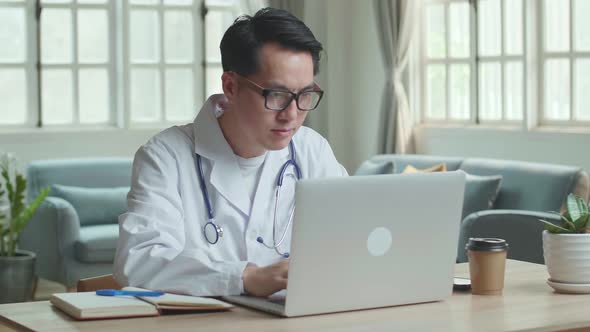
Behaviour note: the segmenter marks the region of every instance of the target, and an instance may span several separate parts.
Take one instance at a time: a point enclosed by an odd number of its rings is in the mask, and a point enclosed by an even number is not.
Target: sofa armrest
[[[74,244],[79,237],[80,229],[80,225],[78,216],[72,205],[64,199],[49,196],[43,202],[20,236],[19,243],[20,248],[33,251],[37,256],[36,262],[37,274],[41,277],[51,280],[60,281],[65,279],[65,275],[64,262],[74,256]]]
[[[519,210],[487,210],[472,213],[463,220],[460,231],[457,262],[466,262],[467,258],[465,246],[471,237],[492,237],[505,239],[509,245],[508,254],[508,258],[536,263],[544,263],[542,244],[542,232],[544,229],[544,224],[538,220],[543,219],[552,222],[559,222],[559,216],[549,213],[535,211]]]

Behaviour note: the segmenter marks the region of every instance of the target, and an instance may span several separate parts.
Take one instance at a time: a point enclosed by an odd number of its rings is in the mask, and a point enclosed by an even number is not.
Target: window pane
[[[499,0],[479,0],[478,5],[478,35],[479,55],[488,56],[500,55],[501,51],[501,4]]]
[[[206,14],[205,22],[207,31],[205,38],[206,42],[206,59],[210,61],[220,61],[221,59],[219,46],[223,35],[228,27],[232,24],[234,17],[231,12],[221,11],[214,11],[212,10]]]
[[[131,108],[131,117],[133,121],[140,122],[148,122],[159,121],[161,112],[160,101],[160,80],[158,71],[155,69],[132,69],[131,74],[131,98],[130,102]]]
[[[145,62],[154,63],[159,61],[159,22],[157,12],[154,10],[132,10],[130,17],[130,46],[131,62]]]
[[[445,119],[446,115],[446,70],[445,65],[427,65],[427,105],[426,117],[432,119]]]
[[[552,59],[545,62],[545,76],[544,80],[545,90],[545,98],[544,102],[545,110],[545,118],[551,120],[569,120],[570,106],[570,80],[569,59]]]
[[[505,115],[507,120],[523,120],[523,99],[524,95],[523,88],[523,67],[522,62],[518,61],[507,62],[504,67],[504,95],[506,99],[506,113]]]
[[[446,44],[445,13],[445,7],[441,4],[434,5],[429,5],[426,10],[426,26],[427,55],[431,58],[442,58],[446,57]]]
[[[574,9],[573,11],[575,16],[574,20],[575,24],[574,30],[575,34],[574,41],[575,49],[578,51],[590,51],[590,18],[589,20],[590,12],[590,0],[574,0]]]
[[[25,124],[27,117],[27,93],[25,69],[5,68],[0,70],[0,125],[9,124]]]
[[[470,72],[469,65],[465,64],[452,64],[450,67],[450,97],[450,118],[455,119],[468,120],[470,117]]]
[[[504,0],[504,23],[505,27],[504,30],[505,54],[512,55],[519,55],[523,53],[523,0]]]
[[[570,47],[569,45],[570,35],[570,23],[569,0],[544,0],[544,20],[545,24],[544,29],[545,38],[544,39],[545,51],[569,51]]]
[[[193,61],[193,52],[194,48],[193,41],[194,40],[193,33],[193,21],[191,13],[188,11],[166,11],[164,15],[165,41],[165,58],[167,62],[179,62],[188,63]]]
[[[164,4],[167,5],[191,5],[193,2],[193,0],[164,0]]]
[[[147,4],[149,5],[154,4],[158,4],[159,0],[130,0],[130,3],[133,4]]]
[[[72,63],[72,15],[70,9],[57,9],[47,8],[42,11],[41,22],[41,55],[44,63]]]
[[[455,3],[450,3],[449,8],[450,50],[451,57],[458,57],[465,58],[469,56],[470,42],[470,7],[468,2]]]
[[[80,4],[103,4],[108,2],[108,0],[78,0],[76,1]]]
[[[80,69],[79,74],[79,104],[80,110],[79,114],[81,123],[88,124],[103,123],[107,123],[109,120],[110,109],[109,104],[110,101],[108,73],[106,69]]]
[[[109,57],[108,18],[106,10],[90,10],[80,9],[78,12],[78,53],[80,63],[103,63],[107,62]]]
[[[25,15],[24,8],[0,8],[0,20],[2,27],[0,30],[0,54],[0,62],[24,62],[26,58],[26,38]]]
[[[590,59],[580,59],[575,62],[575,87],[576,109],[575,115],[577,120],[590,120]]]
[[[165,99],[166,103],[166,120],[173,121],[191,120],[195,114],[194,87],[193,73],[191,69],[170,69],[166,71],[166,95]]]
[[[501,67],[500,63],[493,62],[495,63],[479,63],[479,84],[478,88],[479,94],[479,117],[483,120],[502,120],[502,98]]]
[[[42,120],[43,124],[70,124],[73,120],[73,105],[72,72],[68,69],[48,69],[42,71]]]
[[[223,72],[221,65],[216,66],[209,66],[206,70],[206,90],[207,96],[214,94],[223,93],[221,79]]]

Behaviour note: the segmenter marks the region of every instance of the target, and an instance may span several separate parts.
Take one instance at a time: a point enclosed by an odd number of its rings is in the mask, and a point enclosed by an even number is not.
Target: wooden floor
[[[56,293],[62,293],[67,291],[65,286],[55,282],[43,279],[39,279],[39,281],[36,292],[34,298],[35,301],[40,301],[49,300],[51,294]]]

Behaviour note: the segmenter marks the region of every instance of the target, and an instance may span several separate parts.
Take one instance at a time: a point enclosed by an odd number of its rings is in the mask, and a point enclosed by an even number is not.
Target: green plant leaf
[[[573,233],[573,231],[554,224],[545,220],[541,219],[539,219],[540,221],[544,223],[545,228],[548,232],[557,234],[562,233]]]
[[[14,221],[14,229],[17,235],[17,238],[24,229],[32,217],[43,201],[48,195],[50,191],[49,187],[41,189],[40,194],[36,197],[34,201],[29,204],[24,210]]]
[[[577,220],[581,217],[582,213],[581,208],[578,201],[576,196],[574,194],[570,193],[567,198],[567,204],[566,202],[568,212],[570,217],[569,219],[573,221]]]
[[[14,194],[14,199],[12,202],[12,206],[11,215],[16,216],[20,216],[23,211],[25,207],[24,205],[26,186],[26,180],[22,174],[17,173],[15,178],[15,182],[16,186]]]

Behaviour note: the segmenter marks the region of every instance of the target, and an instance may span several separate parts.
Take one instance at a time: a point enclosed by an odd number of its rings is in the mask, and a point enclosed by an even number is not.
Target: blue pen
[[[105,296],[129,296],[152,297],[156,297],[164,295],[164,292],[154,291],[130,291],[124,290],[106,289],[102,289],[100,290],[96,290],[96,295]]]

